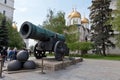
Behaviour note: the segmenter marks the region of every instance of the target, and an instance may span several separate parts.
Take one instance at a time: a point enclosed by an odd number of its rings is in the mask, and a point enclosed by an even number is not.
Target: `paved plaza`
[[[103,60],[102,60],[86,59],[84,59],[83,62],[81,62],[77,64],[73,65],[62,70],[56,71],[43,71],[47,74],[41,74],[40,71],[41,73],[40,69],[33,71],[28,72],[16,73],[12,74],[8,74],[4,72],[3,74],[4,78],[0,79],[1,80],[120,80],[120,61]]]

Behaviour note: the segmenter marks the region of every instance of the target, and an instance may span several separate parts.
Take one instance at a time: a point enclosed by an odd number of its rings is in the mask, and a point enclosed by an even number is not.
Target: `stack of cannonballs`
[[[29,53],[27,51],[23,50],[21,52],[20,50],[17,54],[17,60],[13,60],[9,62],[7,67],[8,71],[14,71],[22,69],[35,69],[36,67],[36,65],[34,61],[30,60],[28,60],[29,56]]]

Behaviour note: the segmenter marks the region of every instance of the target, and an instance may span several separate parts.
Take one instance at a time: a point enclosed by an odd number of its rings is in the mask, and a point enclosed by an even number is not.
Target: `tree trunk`
[[[104,57],[105,55],[106,57],[106,52],[104,40],[103,42],[102,49]]]
[[[81,50],[81,56],[84,56],[82,55],[87,54],[87,50]]]

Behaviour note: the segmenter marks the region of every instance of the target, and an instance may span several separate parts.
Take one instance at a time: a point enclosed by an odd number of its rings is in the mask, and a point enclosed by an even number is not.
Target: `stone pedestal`
[[[43,60],[43,64],[44,70],[49,70],[54,71],[62,69],[74,64],[78,63],[83,61],[83,59],[79,57],[80,58],[77,57],[69,59],[70,58],[65,58],[64,61],[57,61],[53,58],[52,57],[50,58],[49,56],[48,58],[44,58]],[[35,64],[36,63],[38,67],[42,67],[41,64],[42,60],[41,62],[41,59],[34,59]]]

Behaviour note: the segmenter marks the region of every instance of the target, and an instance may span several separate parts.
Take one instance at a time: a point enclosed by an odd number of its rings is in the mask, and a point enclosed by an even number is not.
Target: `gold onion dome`
[[[88,19],[84,17],[84,18],[81,19],[81,23],[83,24],[84,23],[89,23],[89,20]]]
[[[69,19],[74,11],[72,11],[72,12],[68,14],[68,17]]]
[[[77,11],[76,10],[71,14],[71,18],[81,18],[81,14]]]
[[[17,27],[15,23],[13,23],[12,26],[14,29],[17,29]]]
[[[81,14],[77,11],[73,9],[73,11],[72,12],[68,14],[68,18],[81,18]]]

